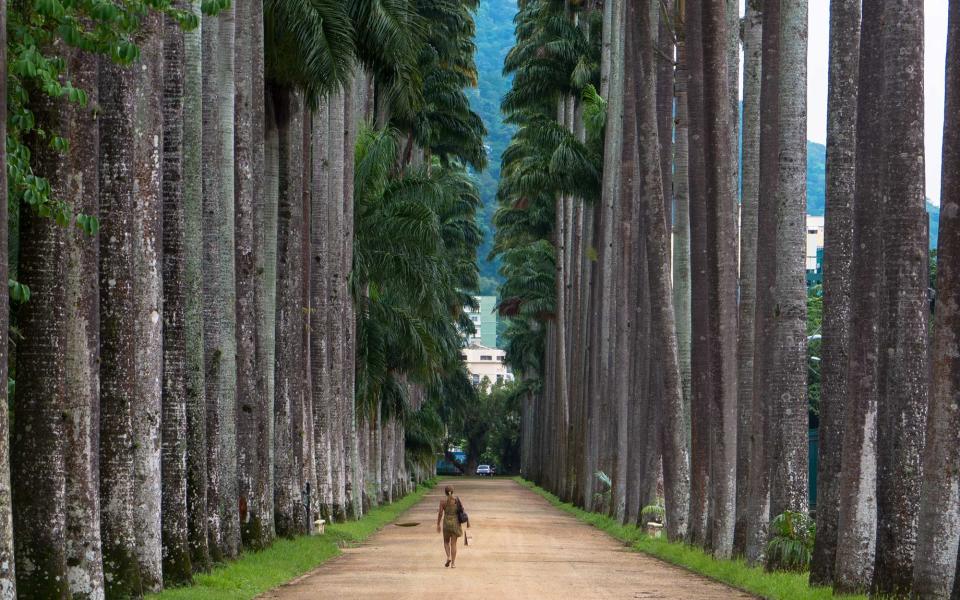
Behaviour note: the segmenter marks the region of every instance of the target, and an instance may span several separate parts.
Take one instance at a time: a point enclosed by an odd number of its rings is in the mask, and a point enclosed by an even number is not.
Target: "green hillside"
[[[480,247],[481,294],[495,294],[498,279],[497,265],[487,260],[493,233],[490,225],[496,202],[496,191],[501,155],[509,142],[513,129],[503,123],[499,108],[501,99],[510,87],[510,80],[502,75],[503,59],[514,43],[513,28],[513,19],[517,11],[516,0],[482,0],[477,15],[477,63],[479,74],[479,87],[469,93],[474,108],[482,117],[489,133],[486,142],[490,160],[490,167],[478,176],[485,209],[482,214],[482,226],[486,234],[486,242]],[[808,141],[808,213],[814,215],[824,215],[826,149],[824,145]],[[931,246],[936,247],[938,230],[939,208],[928,203],[927,210],[930,215],[931,233]]]
[[[502,123],[499,103],[510,87],[510,80],[502,75],[502,66],[507,53],[514,43],[514,30],[513,19],[517,11],[517,0],[482,0],[476,16],[477,33],[475,42],[477,47],[476,61],[479,75],[479,87],[469,93],[473,109],[481,115],[488,131],[486,143],[489,157],[489,168],[478,176],[482,198],[485,209],[481,214],[483,221],[481,225],[485,233],[485,243],[480,247],[481,295],[495,295],[498,280],[497,265],[487,260],[492,243],[493,233],[490,225],[495,208],[497,183],[499,177],[501,154],[508,144],[514,129]]]

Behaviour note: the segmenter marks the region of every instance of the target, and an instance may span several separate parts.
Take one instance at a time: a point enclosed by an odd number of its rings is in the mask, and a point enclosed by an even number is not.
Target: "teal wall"
[[[481,339],[481,343],[485,346],[493,348],[497,347],[497,317],[496,310],[497,298],[494,296],[480,296],[476,298],[480,307],[479,315],[480,317],[480,324],[477,328]]]

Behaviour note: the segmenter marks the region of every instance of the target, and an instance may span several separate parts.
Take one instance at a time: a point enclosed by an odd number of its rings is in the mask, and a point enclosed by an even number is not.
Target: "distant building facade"
[[[495,296],[477,296],[473,297],[479,308],[475,310],[471,307],[466,308],[467,314],[472,322],[476,333],[466,337],[466,345],[477,344],[496,349],[497,343],[497,317],[496,308],[497,300]]]
[[[475,343],[467,346],[462,352],[462,357],[469,373],[473,384],[482,385],[486,379],[489,384],[506,383],[514,380],[514,375],[505,362],[506,353],[502,350]]]
[[[807,215],[806,222],[806,251],[805,258],[807,282],[808,286],[821,284],[823,275],[823,251],[825,239],[825,220],[823,216]]]

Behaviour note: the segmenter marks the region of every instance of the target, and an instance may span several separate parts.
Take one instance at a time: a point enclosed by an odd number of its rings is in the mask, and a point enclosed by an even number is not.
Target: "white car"
[[[476,470],[476,476],[493,476],[493,469],[488,465],[484,464],[478,466]]]

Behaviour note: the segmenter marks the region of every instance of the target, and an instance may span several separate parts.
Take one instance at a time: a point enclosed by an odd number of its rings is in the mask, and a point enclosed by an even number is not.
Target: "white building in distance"
[[[499,383],[510,382],[514,380],[514,375],[505,363],[505,351],[476,343],[472,343],[462,350],[462,357],[470,375],[472,383],[476,386],[483,385],[485,379],[489,385]]]

